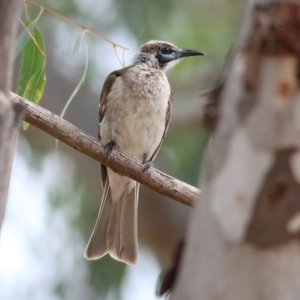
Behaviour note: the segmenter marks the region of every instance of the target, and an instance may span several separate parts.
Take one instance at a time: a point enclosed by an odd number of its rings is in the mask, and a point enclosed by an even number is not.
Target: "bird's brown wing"
[[[154,152],[150,159],[150,161],[153,161],[157,155],[164,139],[168,129],[171,116],[172,110],[172,98],[173,96],[171,91],[169,98],[167,111],[166,116],[165,129],[161,140],[158,146]]]
[[[114,84],[116,79],[126,72],[131,66],[129,66],[122,69],[114,71],[113,72],[109,74],[104,83],[103,86],[100,97],[99,116],[98,137],[98,138],[101,142],[100,128],[100,124],[105,114],[107,104],[108,100],[108,96],[113,87]],[[100,170],[102,185],[104,189],[107,177],[107,170],[105,165],[100,164]]]

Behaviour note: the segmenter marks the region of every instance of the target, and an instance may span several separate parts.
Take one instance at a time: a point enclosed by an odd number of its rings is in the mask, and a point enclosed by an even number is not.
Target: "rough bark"
[[[13,156],[18,129],[19,120],[22,114],[22,107],[19,105],[13,105],[9,99],[8,91],[11,90],[13,62],[13,43],[15,38],[17,23],[17,18],[22,2],[19,0],[0,0],[0,80],[0,179],[0,230],[1,227],[5,211]]]
[[[217,105],[213,110],[213,117],[211,126],[213,137],[202,179],[202,195],[193,212],[180,272],[174,292],[171,296],[171,300],[210,300],[258,300],[298,300],[300,292],[300,156],[300,1],[251,1],[240,38],[234,49],[221,86],[214,96],[218,98]]]
[[[127,176],[156,191],[161,194],[188,206],[192,206],[196,198],[200,195],[200,190],[179,180],[161,172],[153,168],[144,171],[144,165],[131,157],[113,150],[109,155],[105,149],[98,140],[51,112],[39,106],[34,104],[11,92],[11,100],[17,104],[25,105],[26,109],[25,121],[31,124],[56,138],[80,152],[106,165],[119,174]]]

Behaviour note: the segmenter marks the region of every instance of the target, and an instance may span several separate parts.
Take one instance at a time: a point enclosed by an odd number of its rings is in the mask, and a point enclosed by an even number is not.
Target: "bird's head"
[[[154,68],[158,68],[165,71],[176,64],[185,57],[201,55],[206,55],[201,52],[196,50],[184,49],[176,47],[174,44],[168,42],[152,40],[144,44],[140,48],[139,53],[135,56],[133,60],[133,64],[146,64],[150,67]]]

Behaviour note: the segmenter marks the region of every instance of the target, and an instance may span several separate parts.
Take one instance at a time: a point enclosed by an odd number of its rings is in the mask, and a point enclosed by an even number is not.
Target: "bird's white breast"
[[[159,70],[146,68],[140,65],[137,65],[127,70],[127,72],[116,79],[108,96],[106,110],[102,121],[100,125],[100,133],[102,142],[105,144],[111,141],[115,142],[117,150],[132,155],[138,159],[143,160],[146,153],[146,160],[150,158],[158,146],[162,138],[166,124],[166,116],[169,98],[171,93],[168,81],[164,72]]]

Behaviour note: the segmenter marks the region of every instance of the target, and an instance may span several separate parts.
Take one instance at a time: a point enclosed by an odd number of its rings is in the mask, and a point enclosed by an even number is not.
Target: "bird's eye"
[[[168,46],[164,46],[164,48],[163,46],[161,50],[162,54],[170,54],[174,51]]]

